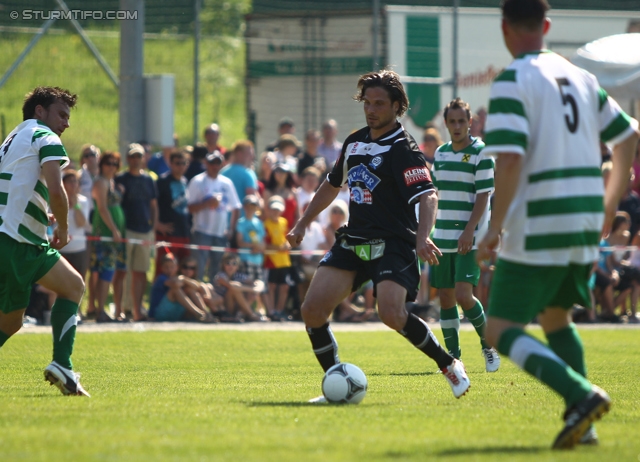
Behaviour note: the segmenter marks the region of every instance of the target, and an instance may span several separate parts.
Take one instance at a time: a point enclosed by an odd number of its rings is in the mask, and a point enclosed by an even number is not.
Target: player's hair
[[[449,103],[444,109],[444,117],[445,121],[449,110],[458,109],[462,109],[465,111],[468,121],[471,117],[470,105],[461,99],[462,98],[457,97]]]
[[[36,88],[25,96],[25,98],[22,109],[23,116],[23,120],[27,120],[33,118],[35,114],[35,108],[39,105],[46,109],[58,100],[60,100],[67,104],[69,108],[73,108],[77,101],[77,95],[71,93],[67,90],[57,87],[52,87],[42,86]]]
[[[547,11],[551,8],[547,0],[502,0],[501,7],[503,18],[511,25],[532,32],[540,29],[544,21]]]
[[[234,153],[245,149],[249,149],[254,147],[254,144],[249,140],[239,140],[235,142],[234,142],[230,150]]]
[[[117,161],[119,170],[121,163],[121,156],[119,152],[111,151],[105,151],[101,157],[99,163],[99,168],[101,172],[103,167],[106,163],[113,161]]]
[[[407,111],[409,105],[409,101],[404,88],[400,81],[400,77],[396,72],[386,69],[375,72],[371,72],[363,75],[359,78],[357,86],[358,92],[353,97],[356,101],[360,102],[364,101],[364,94],[368,88],[376,87],[380,87],[386,90],[390,98],[392,103],[398,102],[399,106],[395,116],[400,117]]]

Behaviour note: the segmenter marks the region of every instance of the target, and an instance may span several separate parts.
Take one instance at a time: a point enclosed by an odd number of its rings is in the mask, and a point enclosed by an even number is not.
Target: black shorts
[[[280,285],[283,284],[288,284],[287,276],[290,280],[291,267],[286,267],[282,268],[270,268],[268,272],[268,283]]]
[[[370,279],[374,284],[374,297],[377,296],[377,283],[386,280],[394,281],[407,290],[406,301],[415,301],[418,291],[420,279],[419,264],[415,249],[411,244],[400,238],[384,239],[384,250],[382,256],[373,260],[363,260],[351,249],[343,247],[343,240],[339,239],[321,260],[318,266],[328,266],[350,271],[356,271],[352,290],[356,291]]]

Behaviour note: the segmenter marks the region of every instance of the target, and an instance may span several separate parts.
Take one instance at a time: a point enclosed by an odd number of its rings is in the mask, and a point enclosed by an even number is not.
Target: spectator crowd
[[[307,130],[302,144],[296,137],[294,121],[284,117],[278,124],[278,137],[257,156],[252,142],[238,139],[228,150],[219,144],[220,128],[216,123],[205,127],[203,144],[166,147],[155,153],[147,142],[133,143],[123,155],[88,144],[82,147],[78,161],[72,157],[71,167],[63,171],[63,181],[69,200],[69,232],[72,238],[61,254],[88,280],[88,305],[81,317],[107,322],[196,320],[202,322],[262,322],[299,319],[299,307],[319,261],[335,240],[335,231],[348,220],[349,191],[346,185],[335,200],[308,228],[300,249],[290,249],[285,237],[309,204],[321,182],[340,155],[342,144],[338,139],[338,126],[334,120],[327,120],[320,130]],[[636,307],[640,293],[640,169],[640,146],[627,193],[621,202],[611,235],[602,242],[601,259],[595,263],[592,277],[593,307],[576,308],[577,320],[638,323]],[[377,319],[372,284],[368,284],[342,302],[333,314],[336,321],[359,322]],[[443,143],[438,126],[427,124],[420,145],[429,165],[433,162],[435,149]],[[418,300],[409,306],[424,315],[434,294],[429,288],[428,268],[424,268]],[[491,266],[487,264],[473,293],[486,305],[491,283]],[[54,296],[41,287],[34,287],[32,303],[50,308]],[[482,108],[473,116],[470,134],[482,138],[486,112]],[[602,175],[606,183],[612,153],[602,144]],[[150,282],[146,277],[155,259],[155,278]],[[149,303],[145,305],[144,296],[150,286]],[[111,292],[113,305],[106,304]]]

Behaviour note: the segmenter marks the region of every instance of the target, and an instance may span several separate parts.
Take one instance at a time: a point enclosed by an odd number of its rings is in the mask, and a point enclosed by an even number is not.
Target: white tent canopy
[[[588,71],[596,76],[600,84],[612,97],[627,100],[640,99],[640,33],[628,33],[615,35],[602,38],[589,43],[578,49],[570,60],[576,65]]]

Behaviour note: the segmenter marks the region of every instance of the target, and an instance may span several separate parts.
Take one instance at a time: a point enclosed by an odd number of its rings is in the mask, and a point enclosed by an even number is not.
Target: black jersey
[[[417,221],[415,213],[415,204],[422,194],[435,189],[424,157],[413,137],[399,124],[376,140],[370,139],[370,129],[366,127],[350,135],[344,142],[341,154],[327,178],[330,184],[335,187],[340,187],[347,181],[350,189],[349,220],[347,225],[339,229],[338,233],[348,238],[365,239],[381,239],[393,237],[401,238],[416,246]]]

